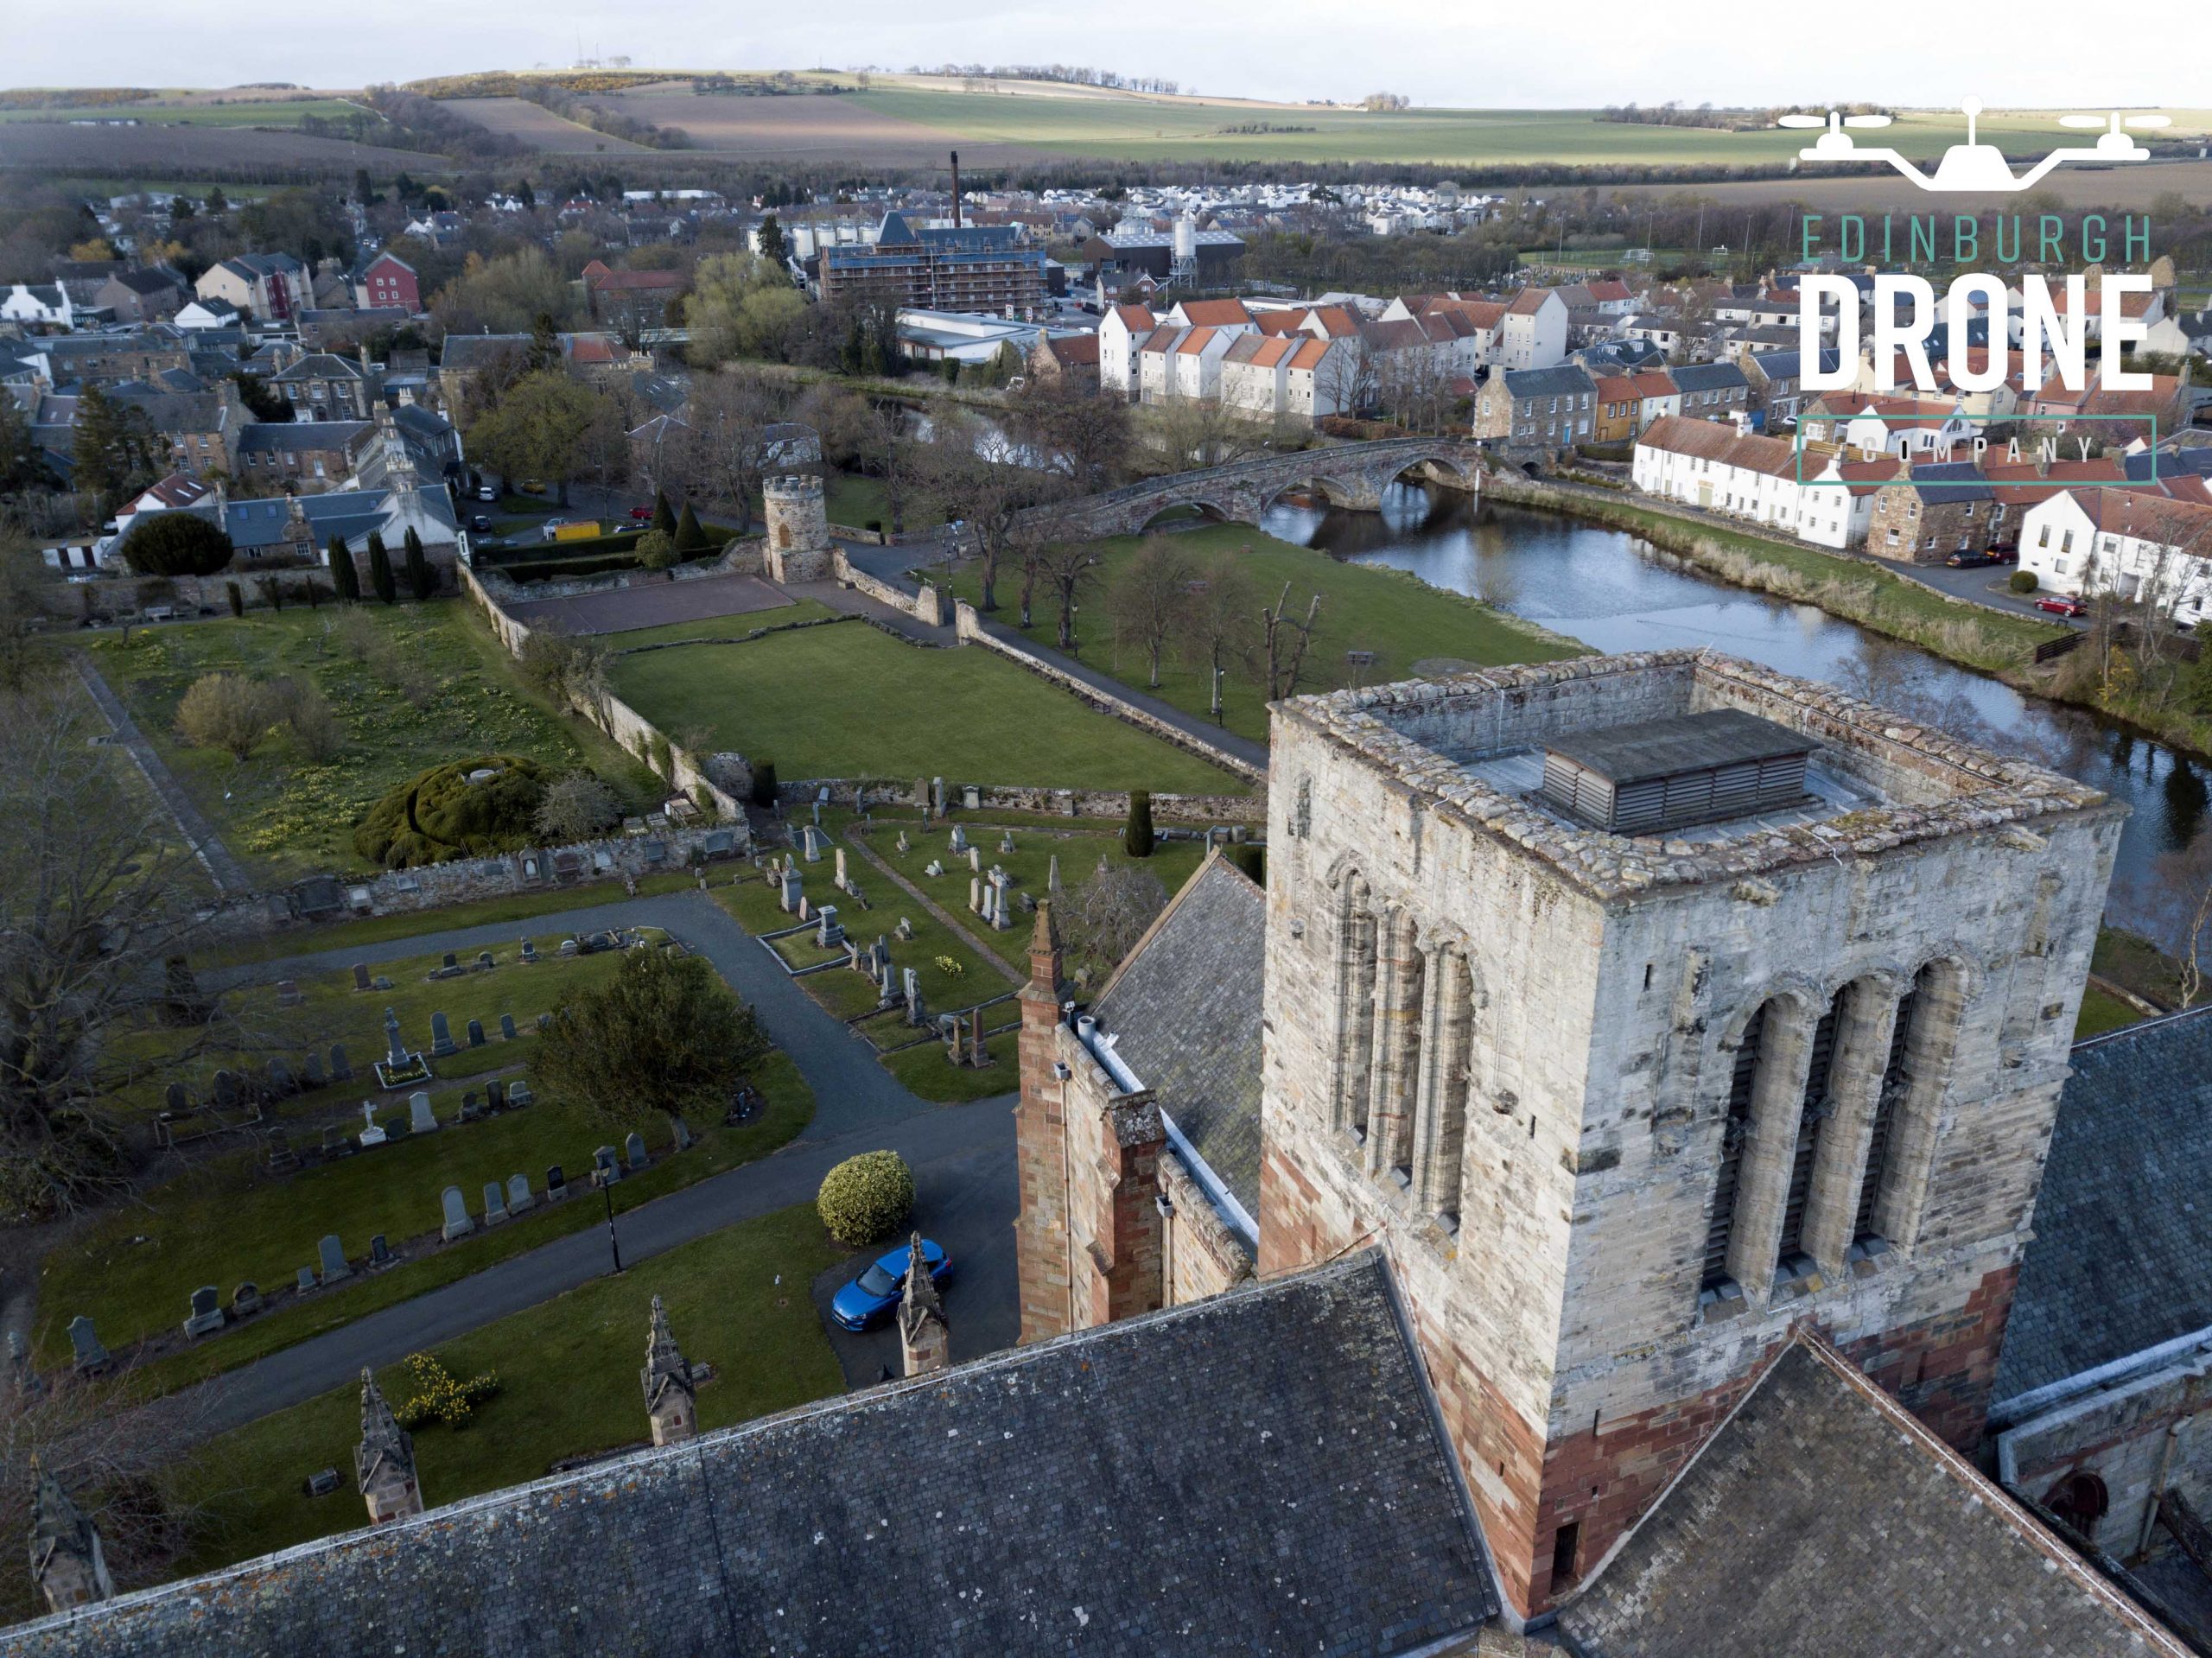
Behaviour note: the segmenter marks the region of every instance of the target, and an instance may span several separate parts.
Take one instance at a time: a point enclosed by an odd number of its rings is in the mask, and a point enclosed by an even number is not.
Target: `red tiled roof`
[[[1200,355],[1216,336],[1217,330],[1211,327],[1198,327],[1191,329],[1176,347],[1177,354]]]
[[[1096,365],[1099,361],[1099,340],[1095,332],[1078,334],[1048,338],[1046,342],[1048,352],[1058,362],[1069,366]]]
[[[1529,288],[1521,290],[1505,308],[1508,312],[1518,314],[1534,314],[1541,309],[1545,301],[1552,295],[1552,290],[1548,289]]]
[[[1144,306],[1132,303],[1124,303],[1114,307],[1114,314],[1132,334],[1148,332],[1157,326],[1156,320],[1149,309]]]
[[[1294,370],[1311,371],[1318,367],[1325,358],[1331,343],[1319,339],[1310,338],[1299,345],[1287,366]]]
[[[1303,308],[1266,311],[1255,314],[1253,320],[1259,332],[1264,335],[1274,336],[1300,331],[1312,313]]]
[[[1242,300],[1231,299],[1186,302],[1182,308],[1184,314],[1191,326],[1230,326],[1251,322],[1251,317]]]

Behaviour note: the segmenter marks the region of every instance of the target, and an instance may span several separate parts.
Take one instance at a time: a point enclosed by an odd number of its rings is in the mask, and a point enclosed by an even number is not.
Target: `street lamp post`
[[[620,1252],[619,1239],[615,1228],[614,1213],[612,1207],[611,1184],[602,1183],[601,1189],[606,1208],[606,1218],[613,1263],[613,1272],[619,1276],[624,1270]]]

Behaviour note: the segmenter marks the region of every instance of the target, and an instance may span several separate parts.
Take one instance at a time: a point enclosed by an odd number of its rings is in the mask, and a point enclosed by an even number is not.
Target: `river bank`
[[[1996,678],[2027,695],[2087,709],[2201,759],[2212,757],[2212,720],[2177,704],[2172,664],[2160,664],[2166,679],[2153,683],[2133,661],[2107,685],[2103,676],[2084,673],[2086,652],[2042,668],[2031,664],[2036,645],[2063,637],[2068,629],[1952,597],[1877,565],[1716,524],[1643,500],[1616,499],[1592,487],[1559,485],[1501,471],[1484,476],[1484,492],[1491,499],[1555,512],[1638,537],[1731,585],[1814,606],[1832,615]]]

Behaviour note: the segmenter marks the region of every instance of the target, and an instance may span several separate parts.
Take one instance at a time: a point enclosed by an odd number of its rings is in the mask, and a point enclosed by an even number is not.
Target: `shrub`
[[[243,761],[281,715],[269,689],[240,674],[215,673],[204,676],[190,685],[179,704],[175,723],[181,737],[192,745],[220,748]]]
[[[534,820],[537,833],[550,845],[560,845],[592,839],[620,822],[620,804],[611,787],[589,772],[578,772],[560,778],[547,788]]]
[[[420,534],[410,525],[404,535],[404,562],[410,591],[416,600],[423,602],[434,595],[436,585],[435,576],[428,562]]]
[[[397,586],[388,552],[379,532],[372,531],[367,539],[372,587],[378,599],[387,606],[396,601]]]
[[[534,843],[536,818],[550,778],[540,763],[521,757],[500,755],[467,759],[432,768],[388,792],[362,819],[353,834],[356,850],[366,860],[395,868],[514,850]],[[471,772],[488,769],[495,775],[474,784],[468,781]]]
[[[756,762],[753,770],[751,800],[753,804],[765,810],[773,807],[778,795],[778,783],[776,764],[772,759],[762,759]]]
[[[671,746],[665,735],[656,733],[650,740],[647,758],[651,766],[657,775],[667,780],[673,781],[674,769]]]
[[[1129,857],[1138,859],[1152,856],[1155,842],[1149,792],[1145,791],[1135,791],[1130,794],[1128,823],[1125,829],[1124,849]]]
[[[654,528],[639,537],[634,548],[637,562],[644,569],[653,571],[667,569],[678,562],[673,536]]]
[[[243,591],[238,582],[235,581],[227,581],[225,584],[226,598],[233,617],[242,619],[245,607]]]
[[[2010,576],[2008,585],[2012,592],[2024,594],[2036,591],[2039,584],[2037,576],[2032,571],[2017,570]]]
[[[911,1214],[915,1196],[912,1173],[903,1159],[888,1150],[859,1154],[836,1166],[825,1175],[817,1194],[817,1210],[831,1236],[842,1243],[856,1247],[873,1243],[892,1234]]]
[[[230,538],[219,526],[198,514],[186,511],[165,511],[144,515],[133,526],[121,549],[134,573],[144,575],[208,575],[221,570],[230,563],[235,549]]]
[[[430,1355],[420,1352],[410,1355],[404,1363],[416,1393],[393,1412],[396,1421],[411,1432],[436,1421],[458,1429],[465,1426],[477,1407],[499,1394],[501,1385],[496,1372],[487,1372],[464,1382],[454,1377],[442,1363]]]
[[[677,516],[664,490],[656,489],[651,528],[669,537],[672,543],[677,526]]]
[[[708,550],[711,544],[692,506],[688,501],[682,511],[673,541],[674,548],[678,556],[686,556]]]
[[[342,537],[334,534],[329,538],[327,551],[335,591],[340,600],[348,602],[357,601],[360,595],[358,570],[352,556]]]
[[[603,683],[603,648],[593,638],[556,633],[540,626],[526,637],[517,664],[526,683],[556,703],[594,701]]]
[[[275,683],[268,689],[278,718],[289,727],[304,757],[318,764],[328,763],[342,752],[347,737],[345,727],[314,683],[288,679]]]

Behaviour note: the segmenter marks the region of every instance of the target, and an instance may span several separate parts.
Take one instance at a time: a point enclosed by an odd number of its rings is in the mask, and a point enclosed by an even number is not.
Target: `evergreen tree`
[[[525,210],[534,210],[537,204],[537,198],[531,181],[526,176],[518,180],[514,194],[516,199]]]
[[[656,489],[652,528],[666,534],[673,540],[677,530],[677,516],[664,490]]]
[[[219,213],[228,211],[229,202],[220,187],[218,185],[211,187],[206,200],[208,211]]]
[[[361,597],[358,573],[352,556],[343,538],[334,533],[327,544],[327,555],[334,590],[340,601],[356,602]]]
[[[550,313],[541,312],[537,314],[532,323],[532,339],[526,355],[527,368],[534,372],[558,366],[562,361],[556,321]]]
[[[690,505],[688,501],[680,517],[675,537],[675,548],[679,556],[706,551],[711,543]]]
[[[78,488],[112,500],[136,481],[150,479],[154,469],[153,435],[143,410],[115,402],[95,383],[86,386],[79,399],[72,446],[74,480]]]
[[[409,587],[416,601],[427,600],[435,591],[435,580],[426,558],[423,544],[418,532],[410,525],[404,533],[404,559]]]
[[[787,244],[776,214],[769,212],[761,220],[757,232],[759,257],[773,264],[781,270],[787,256]]]
[[[1154,848],[1154,835],[1149,792],[1145,791],[1133,791],[1130,795],[1128,823],[1125,829],[1124,849],[1128,857],[1137,859],[1149,858]]]
[[[397,590],[393,570],[380,533],[372,531],[367,541],[372,586],[378,599],[387,606],[396,601]]]
[[[242,619],[245,608],[243,591],[238,582],[233,580],[225,582],[227,600],[233,617]]]

